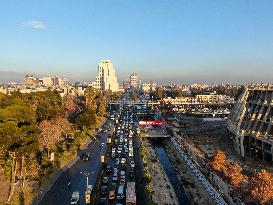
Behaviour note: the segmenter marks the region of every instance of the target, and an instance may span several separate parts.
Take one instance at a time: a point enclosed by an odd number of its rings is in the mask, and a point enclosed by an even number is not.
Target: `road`
[[[125,146],[128,149],[130,139],[134,148],[133,137],[133,133],[131,139],[129,136],[129,127],[125,128],[127,124],[132,126],[133,123],[129,123],[129,119],[132,119],[132,114],[129,115],[128,112],[123,112],[122,118],[122,122],[119,126],[124,128],[120,128],[118,132],[120,134],[115,134],[112,139],[114,141],[110,145],[110,155],[107,159],[107,165],[111,167],[112,170],[109,174],[105,171],[103,172],[100,183],[99,188],[96,194],[98,196],[95,204],[113,204],[121,202],[125,205],[126,191],[126,183],[130,181],[134,181],[134,177],[130,177],[129,171],[130,169],[130,161],[134,161],[134,157],[129,157],[128,152],[129,151],[125,152]],[[122,184],[120,178],[121,180],[121,171],[125,171],[125,183],[123,184],[124,190],[124,198],[121,200],[116,199],[118,186]],[[110,190],[114,190],[116,196],[113,200],[109,200],[109,194]],[[113,168],[116,168],[117,170],[118,179],[115,181],[113,181]],[[107,186],[107,190],[106,195],[100,193],[101,187]],[[108,183],[103,183],[103,177],[109,177]],[[126,159],[125,165],[121,165],[120,161],[122,158]],[[121,151],[120,158],[117,152],[119,146]],[[112,148],[116,149],[113,153],[114,153],[115,157],[112,157]],[[116,163],[118,159],[119,163],[117,165]],[[133,167],[133,172],[135,172]]]
[[[80,191],[80,199],[79,203],[84,205],[84,193],[86,189],[86,177],[79,172],[94,173],[89,175],[89,184],[95,186],[98,177],[100,172],[101,167],[100,158],[101,153],[107,153],[107,148],[106,141],[108,133],[112,133],[112,128],[111,131],[104,132],[100,133],[101,137],[97,137],[97,141],[93,141],[88,147],[86,151],[87,152],[91,153],[92,157],[89,161],[82,161],[81,159],[77,162],[60,177],[38,205],[65,205],[70,204],[70,200],[71,196],[74,191]],[[108,131],[110,121],[107,120],[104,126]],[[67,184],[69,179],[71,180],[71,185],[69,188]],[[101,144],[104,143],[104,146]]]

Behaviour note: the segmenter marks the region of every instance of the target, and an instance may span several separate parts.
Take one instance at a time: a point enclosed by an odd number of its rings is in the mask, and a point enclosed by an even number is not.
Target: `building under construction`
[[[237,102],[231,112],[228,119],[228,130],[229,130],[235,145],[235,147],[238,152],[244,158],[249,156],[254,158],[268,161],[273,162],[273,84],[252,84],[244,87]]]

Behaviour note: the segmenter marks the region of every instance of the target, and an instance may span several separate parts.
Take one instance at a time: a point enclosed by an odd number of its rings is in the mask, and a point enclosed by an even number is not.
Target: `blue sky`
[[[119,81],[124,80],[130,73],[135,72],[145,81],[154,79],[159,82],[182,83],[205,82],[214,82],[218,83],[273,82],[273,1],[269,0],[158,0],[50,0],[43,1],[32,0],[0,0],[0,70],[44,74],[64,75],[74,80],[78,79],[91,81],[95,79],[97,63],[103,59],[111,59],[117,71]]]

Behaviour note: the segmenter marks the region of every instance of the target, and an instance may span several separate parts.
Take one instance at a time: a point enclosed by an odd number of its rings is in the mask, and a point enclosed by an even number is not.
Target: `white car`
[[[79,200],[79,192],[77,191],[75,192],[74,193],[73,191],[72,196],[70,200],[70,204],[73,205],[78,204]]]
[[[90,194],[92,193],[93,187],[92,185],[88,185],[87,188],[86,192]]]
[[[126,158],[122,158],[121,160],[121,164],[125,164],[126,162]]]
[[[132,161],[130,163],[131,168],[134,168],[135,167],[135,163],[136,162]]]

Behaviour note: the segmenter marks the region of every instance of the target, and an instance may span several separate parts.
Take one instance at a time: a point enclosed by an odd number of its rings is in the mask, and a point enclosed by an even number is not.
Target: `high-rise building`
[[[110,91],[114,92],[119,91],[119,86],[117,80],[116,74],[113,65],[110,60],[103,60],[99,63],[98,68],[98,74],[96,78],[96,82],[91,84],[93,85],[92,86],[101,90],[106,91]]]
[[[130,75],[130,87],[133,88],[137,88],[138,84],[138,78],[137,74],[134,73]]]
[[[22,84],[27,85],[37,85],[38,83],[38,78],[37,78],[32,75],[28,74],[29,75],[26,75],[22,83]]]
[[[269,161],[273,162],[273,84],[252,84],[244,87],[238,100],[234,106],[228,118],[227,125],[235,145],[235,149],[240,153],[242,157],[252,157],[255,159],[257,159]]]

